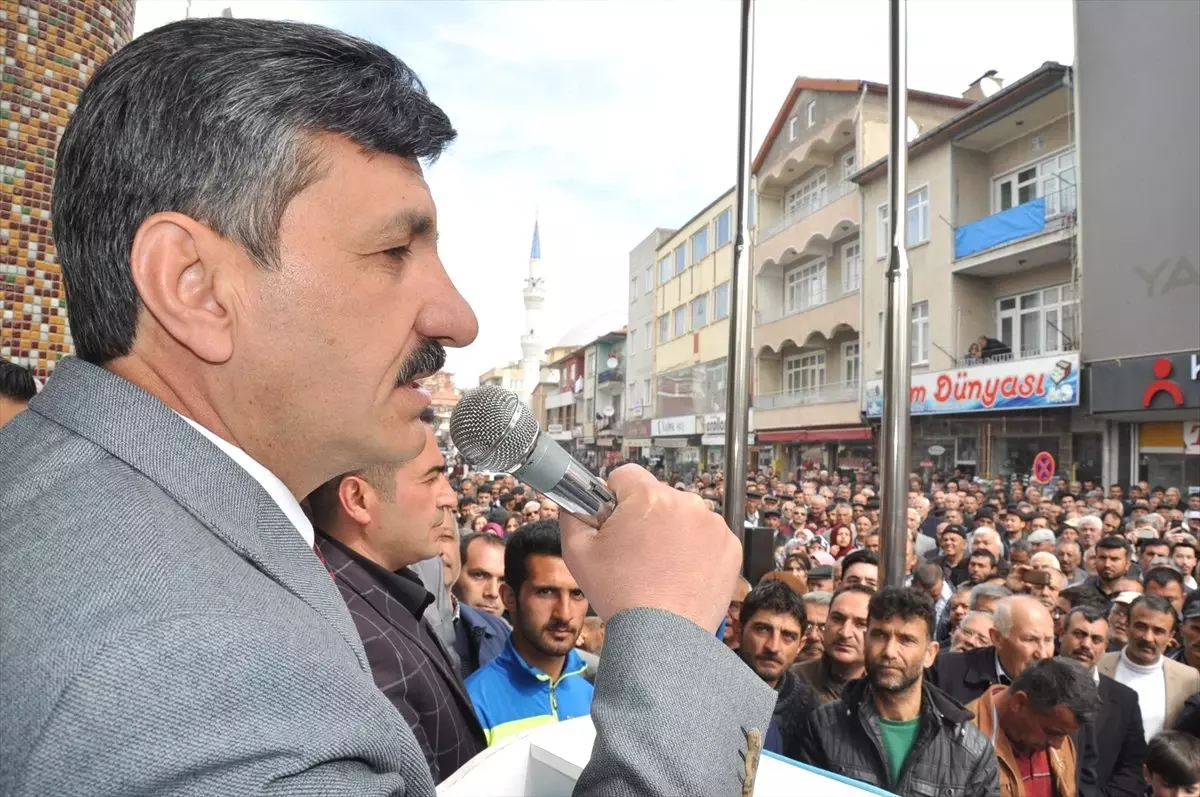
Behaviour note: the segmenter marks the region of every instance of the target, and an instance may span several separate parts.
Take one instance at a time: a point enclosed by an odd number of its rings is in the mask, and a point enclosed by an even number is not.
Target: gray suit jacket
[[[1167,729],[1174,728],[1175,723],[1187,699],[1200,691],[1200,672],[1188,665],[1163,657],[1163,669],[1165,685],[1165,719],[1163,727]],[[1121,652],[1115,651],[1104,655],[1096,667],[1100,673],[1111,678],[1116,678],[1116,672]]]
[[[48,795],[434,795],[433,782],[410,729],[373,683],[361,642],[333,581],[289,521],[257,482],[168,408],[132,384],[98,367],[65,359],[28,411],[0,430],[0,748],[0,795]],[[776,696],[712,635],[674,615],[637,609],[611,618],[593,709],[598,734],[593,757],[576,787],[579,794],[733,794],[740,788],[746,728],[766,729]]]

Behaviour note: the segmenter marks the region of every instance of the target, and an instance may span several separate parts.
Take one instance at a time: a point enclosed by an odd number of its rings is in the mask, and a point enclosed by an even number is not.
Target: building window
[[[681,305],[674,310],[673,337],[678,337],[688,333],[688,309],[686,305]]]
[[[686,248],[685,244],[681,244],[673,250],[674,268],[674,275],[680,274],[685,270],[687,265],[686,260]]]
[[[695,232],[690,238],[691,250],[691,263],[694,264],[698,262],[708,254],[708,229],[706,225],[705,227]]]
[[[649,321],[644,324],[644,350],[650,350],[652,346],[651,325]]]
[[[928,364],[930,357],[929,316],[929,308],[928,301],[913,303],[911,313],[911,354],[912,364]]]
[[[629,358],[632,359],[636,351],[637,329],[630,329],[628,333],[628,340]]]
[[[646,268],[645,277],[645,294],[652,294],[654,289],[654,268],[652,264]]]
[[[878,233],[877,242],[877,257],[881,259],[886,258],[889,256],[891,242],[889,232],[890,228],[888,202],[878,206],[877,215],[877,229]]]
[[[849,385],[858,383],[861,377],[860,362],[860,345],[858,341],[842,343],[843,372],[844,382]]]
[[[1076,176],[1073,148],[996,179],[993,199],[997,213],[1043,197],[1046,203],[1045,213],[1047,218],[1074,211],[1076,207]]]
[[[859,290],[861,286],[862,266],[862,261],[860,249],[860,241],[856,239],[841,246],[842,280],[842,293],[847,293]]]
[[[670,340],[669,316],[668,314],[664,314],[658,317],[658,340],[660,344]]]
[[[721,320],[729,316],[729,291],[730,283],[727,281],[716,286],[714,290],[714,321]]]
[[[692,328],[697,330],[707,325],[707,294],[703,294],[694,299],[691,303],[692,321]]]
[[[596,353],[593,351],[587,354],[585,370],[585,376],[590,377],[595,375],[596,361]]]
[[[842,174],[841,178],[843,183],[849,184],[851,175],[856,171],[856,153],[852,151],[843,155],[841,160],[842,168]]]
[[[652,403],[651,380],[648,378],[643,380],[643,394],[645,398],[645,407],[651,407]]]
[[[1018,357],[1033,357],[1077,348],[1078,306],[1073,286],[1068,284],[1038,290],[1017,296],[998,299],[997,304],[997,335]]]
[[[631,297],[635,298],[639,295],[638,292],[638,278],[636,275],[631,278]]]
[[[813,353],[794,355],[784,359],[784,378],[785,392],[792,393],[809,392],[824,386],[826,382],[825,352],[819,351]]]
[[[785,313],[789,314],[803,311],[825,303],[826,299],[826,261],[822,259],[812,264],[788,271],[785,275],[784,297],[785,303]]]
[[[913,191],[907,195],[906,206],[906,246],[911,247],[929,240],[930,231],[929,226],[930,217],[928,187]]]
[[[727,208],[718,215],[715,222],[715,248],[719,248],[727,243],[731,240],[731,209]]]
[[[822,207],[826,204],[827,190],[827,169],[821,169],[807,179],[788,190],[785,199],[785,218],[798,220],[806,217]]]
[[[805,112],[806,116],[806,123],[807,127],[812,127],[815,123],[815,109],[816,101],[811,101],[807,103]]]
[[[670,255],[659,260],[659,283],[664,284],[670,280],[672,276]]]
[[[799,117],[791,117],[789,124],[789,141],[793,142],[798,138],[799,132]]]

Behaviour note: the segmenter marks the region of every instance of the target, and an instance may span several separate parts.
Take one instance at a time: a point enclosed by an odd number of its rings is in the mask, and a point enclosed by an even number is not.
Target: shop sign
[[[1097,362],[1089,364],[1091,413],[1120,412],[1138,412],[1200,408],[1200,354],[1190,353]]]
[[[653,441],[654,446],[664,449],[672,448],[677,449],[681,449],[687,447],[687,442],[686,438],[655,438]]]
[[[704,416],[704,434],[710,436],[714,435],[721,436],[725,435],[726,425],[726,415],[722,414],[708,414]]]
[[[648,438],[652,435],[651,425],[651,421],[647,419],[640,419],[636,420],[626,420],[624,426],[624,433],[627,438]],[[649,446],[649,441],[644,444]]]
[[[595,439],[591,437],[584,437],[580,439],[581,445],[595,445]]]
[[[652,421],[652,436],[657,437],[680,436],[688,436],[696,434],[697,416],[688,415],[663,418],[657,418]]]
[[[582,425],[575,425],[572,430],[572,438],[582,438],[584,434],[583,427]]]
[[[1065,352],[1060,355],[1002,362],[939,372],[913,374],[911,378],[910,411],[912,415],[925,415],[1039,409],[1078,406],[1080,397],[1078,352]],[[871,380],[866,383],[866,416],[874,418],[882,417],[883,387],[881,380]]]
[[[627,448],[648,448],[653,444],[650,438],[626,438],[624,442]]]
[[[547,433],[553,435],[562,434],[564,430],[563,424],[549,424],[546,429]]]
[[[726,434],[706,434],[701,437],[701,444],[705,446],[722,446],[726,445]],[[753,433],[749,433],[747,439],[747,446],[753,446],[755,442]]]

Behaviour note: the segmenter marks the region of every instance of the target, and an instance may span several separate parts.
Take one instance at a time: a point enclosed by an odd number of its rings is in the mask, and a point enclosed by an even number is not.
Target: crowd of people
[[[851,484],[840,473],[812,469],[791,474],[758,473],[746,485],[746,533],[772,535],[776,566],[755,585],[739,580],[720,633],[726,643],[778,696],[764,749],[903,794],[950,793],[969,795],[1142,795],[1193,794],[1200,789],[1200,596],[1196,588],[1200,495],[1138,484],[1124,490],[1062,480],[1042,487],[956,477],[909,482],[905,587],[882,587],[880,499],[867,473]],[[302,505],[315,530],[315,550],[333,577],[362,638],[376,684],[411,726],[436,781],[446,778],[487,746],[533,727],[589,714],[596,675],[602,671],[605,627],[564,563],[555,502],[505,474],[452,477],[425,412],[427,442],[419,456],[401,464],[342,474],[314,491]],[[673,483],[719,512],[727,489],[719,473]],[[36,389],[30,376],[4,364],[4,408],[10,417]]]
[[[1144,483],[1104,490],[1094,482],[1059,479],[1049,486],[951,476],[909,480],[905,587],[880,588],[880,501],[869,474],[859,473],[851,484],[842,474],[813,468],[792,474],[759,473],[746,484],[746,534],[772,533],[776,568],[755,585],[744,581],[730,603],[724,640],[780,695],[774,721],[778,752],[901,793],[993,794],[998,774],[1001,795],[1089,795],[1198,794],[1200,745],[1200,592],[1196,591],[1200,496]],[[721,476],[701,475],[675,488],[696,491],[718,509],[726,492]]]

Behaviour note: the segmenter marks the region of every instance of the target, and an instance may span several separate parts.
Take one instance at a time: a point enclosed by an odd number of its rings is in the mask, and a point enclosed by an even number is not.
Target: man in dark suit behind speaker
[[[1097,671],[1097,666],[1108,645],[1108,626],[1107,615],[1102,606],[1085,603],[1072,609],[1066,616],[1061,641],[1061,655],[1075,659],[1090,672],[1096,680],[1102,703],[1096,721],[1083,724],[1075,737],[1078,760],[1077,783],[1080,797],[1141,797],[1145,788],[1142,776],[1146,747],[1138,697],[1134,690]]]

